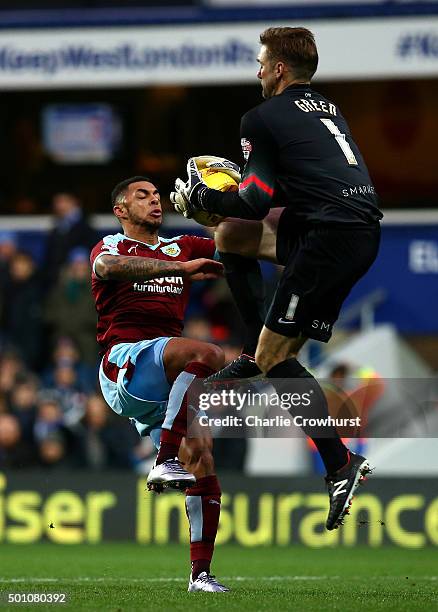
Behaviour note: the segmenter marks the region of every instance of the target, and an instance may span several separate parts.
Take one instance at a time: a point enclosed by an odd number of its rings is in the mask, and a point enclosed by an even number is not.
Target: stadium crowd
[[[87,222],[79,202],[72,193],[57,193],[53,199],[54,227],[46,236],[44,254],[40,263],[30,250],[23,250],[16,234],[9,232],[0,232],[0,469],[32,467],[81,469],[132,469],[141,472],[147,471],[153,459],[154,451],[149,439],[141,440],[128,420],[117,418],[107,406],[100,393],[97,379],[99,348],[96,342],[96,315],[91,290],[89,252],[100,237]],[[224,283],[195,283],[185,334],[190,337],[221,343],[229,360],[233,359],[240,350],[239,322]],[[218,463],[224,467],[243,467],[245,444],[236,445],[236,441],[220,440],[217,445]]]

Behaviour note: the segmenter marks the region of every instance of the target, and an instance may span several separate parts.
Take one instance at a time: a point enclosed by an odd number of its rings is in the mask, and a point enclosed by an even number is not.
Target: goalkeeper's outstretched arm
[[[244,115],[241,122],[241,141],[246,162],[238,193],[225,193],[210,189],[203,189],[200,193],[201,205],[204,210],[224,216],[246,219],[262,219],[267,215],[273,202],[277,168],[278,146],[273,136],[266,125],[256,107]]]

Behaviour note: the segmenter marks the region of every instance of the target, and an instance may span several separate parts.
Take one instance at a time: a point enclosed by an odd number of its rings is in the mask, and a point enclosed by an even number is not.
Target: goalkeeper
[[[343,302],[353,287],[375,260],[379,248],[381,214],[373,185],[361,154],[338,107],[309,87],[317,67],[318,55],[313,35],[307,28],[268,28],[260,37],[259,72],[264,102],[244,115],[241,122],[241,143],[246,164],[238,193],[223,193],[209,188],[203,183],[195,157],[188,161],[188,181],[177,179],[172,199],[177,210],[189,218],[201,212],[233,218],[218,226],[216,239],[231,290],[249,333],[241,357],[209,380],[250,377],[262,373],[270,379],[295,379],[295,383],[306,383],[316,399],[312,407],[315,415],[328,415],[328,409],[324,395],[317,381],[297,360],[298,353],[308,337],[327,343]],[[313,440],[325,464],[330,498],[330,509],[326,527],[330,529],[338,527],[347,511],[361,477],[370,470],[366,458],[349,452],[333,427],[324,431],[304,430]],[[263,283],[258,262],[248,257],[270,260],[282,264],[284,270],[268,313],[264,312]],[[208,165],[233,175],[238,169],[233,162],[212,160]]]

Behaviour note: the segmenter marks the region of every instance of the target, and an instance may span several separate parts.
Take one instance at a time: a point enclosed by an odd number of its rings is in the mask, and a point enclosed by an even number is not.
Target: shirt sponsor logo
[[[181,253],[181,249],[180,248],[176,243],[171,243],[173,244],[167,245],[165,246],[160,249],[163,253],[171,257],[176,257]]]
[[[348,197],[356,195],[366,195],[370,194],[375,195],[375,189],[373,185],[358,185],[356,186],[350,186],[349,188],[345,188],[341,190],[343,197]]]
[[[133,287],[134,291],[146,293],[158,293],[165,294],[167,293],[179,295],[183,293],[183,277],[177,276],[173,277],[168,277],[152,279],[143,283],[133,283]]]
[[[241,146],[243,154],[245,160],[248,161],[250,154],[252,150],[252,145],[250,141],[245,138],[241,138]]]
[[[313,320],[311,327],[315,329],[319,329],[322,331],[330,331],[332,326],[333,325],[327,322],[317,320]]]

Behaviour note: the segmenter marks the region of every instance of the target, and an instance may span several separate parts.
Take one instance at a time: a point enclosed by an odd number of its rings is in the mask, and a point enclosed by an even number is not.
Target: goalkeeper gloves
[[[192,159],[194,159],[199,170],[206,169],[210,169],[219,171],[229,175],[239,184],[241,180],[240,170],[238,165],[224,158],[219,157],[215,156],[198,156]]]
[[[174,205],[175,210],[187,218],[191,218],[196,210],[204,210],[199,201],[198,192],[203,189],[207,189],[207,186],[203,183],[200,171],[197,166],[195,158],[189,158],[187,165],[188,180],[185,182],[178,177],[175,182],[175,191],[170,194],[171,201]]]
[[[171,201],[174,205],[175,210],[187,218],[191,218],[196,211],[207,211],[204,195],[209,188],[204,182],[201,175],[201,170],[206,169],[213,169],[227,174],[239,183],[241,179],[239,169],[236,164],[223,158],[215,156],[198,156],[190,158],[187,163],[187,169],[188,179],[185,183],[182,179],[177,178],[175,182],[175,191],[170,194]]]

